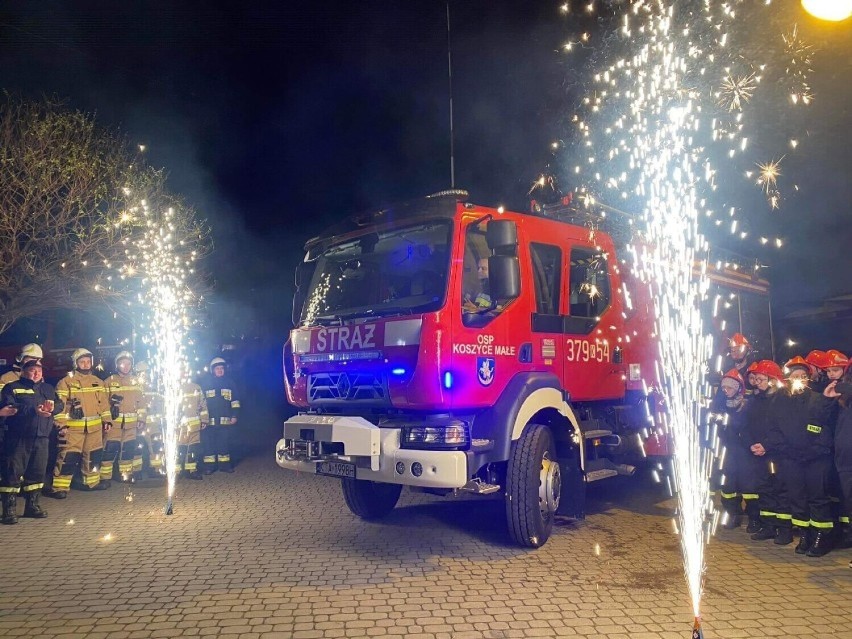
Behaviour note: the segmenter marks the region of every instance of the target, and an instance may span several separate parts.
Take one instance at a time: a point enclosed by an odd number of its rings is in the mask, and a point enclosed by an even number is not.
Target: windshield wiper
[[[347,313],[338,313],[325,315],[316,317],[317,323],[329,323],[327,324],[341,323],[346,320],[354,319],[364,317],[381,317],[391,315],[399,315],[412,314],[414,309],[410,307],[394,306],[382,306],[382,307],[366,309]]]

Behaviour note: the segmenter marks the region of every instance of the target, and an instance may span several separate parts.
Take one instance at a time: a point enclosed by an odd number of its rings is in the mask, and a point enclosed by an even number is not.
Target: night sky
[[[305,240],[346,214],[450,187],[446,6],[445,1],[283,2],[150,2],[56,2],[6,3],[0,10],[0,88],[34,97],[44,94],[66,98],[70,107],[96,112],[100,123],[121,128],[131,141],[147,144],[150,163],[168,168],[171,186],[211,220],[216,248],[208,263],[217,283],[212,312],[235,326],[283,339],[289,322],[292,273]],[[549,143],[566,135],[568,116],[582,94],[570,59],[557,51],[568,35],[600,28],[594,19],[561,17],[557,2],[512,2],[493,0],[455,0],[451,2],[456,185],[471,191],[473,202],[525,207],[530,183],[550,165],[566,190],[574,187],[550,153]],[[808,117],[808,151],[784,167],[801,188],[778,212],[769,213],[756,189],[748,187],[755,211],[752,228],[789,239],[782,252],[752,252],[752,245],[737,248],[768,263],[776,310],[781,314],[799,304],[850,292],[847,280],[852,262],[849,233],[852,101],[852,25],[827,26],[800,15],[801,31],[818,46],[812,81],[817,100]],[[797,1],[785,0],[777,10],[800,14]],[[771,127],[778,114],[767,114],[766,127]]]

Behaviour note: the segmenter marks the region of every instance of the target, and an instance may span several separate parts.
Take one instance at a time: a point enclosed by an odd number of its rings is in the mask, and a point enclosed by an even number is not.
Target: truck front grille
[[[383,376],[379,374],[364,372],[341,372],[339,373],[317,373],[308,376],[308,393],[309,401],[312,405],[346,403],[357,403],[383,404],[388,402],[388,396],[386,382]]]

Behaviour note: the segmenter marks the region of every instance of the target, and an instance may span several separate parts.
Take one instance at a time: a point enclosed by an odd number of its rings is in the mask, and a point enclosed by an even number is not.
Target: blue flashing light
[[[445,389],[451,389],[453,385],[453,374],[449,371],[445,371],[443,377],[443,385]]]
[[[391,369],[391,372],[393,375],[400,376],[404,375],[406,373],[406,369],[404,368],[399,367]]]

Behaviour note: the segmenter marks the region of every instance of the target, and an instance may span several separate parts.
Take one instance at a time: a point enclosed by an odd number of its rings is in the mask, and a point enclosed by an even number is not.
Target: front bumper
[[[318,463],[325,461],[355,463],[357,479],[432,488],[462,488],[469,480],[466,452],[460,451],[403,449],[399,446],[402,428],[380,428],[361,417],[314,415],[297,415],[285,421],[283,437],[276,446],[276,462],[280,467],[303,472],[316,473]],[[323,444],[342,445],[342,452],[329,453]],[[414,462],[422,465],[422,474],[416,477],[411,469]],[[398,472],[398,463],[403,472]]]

